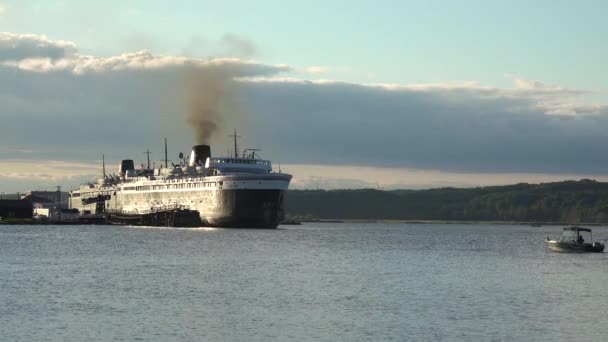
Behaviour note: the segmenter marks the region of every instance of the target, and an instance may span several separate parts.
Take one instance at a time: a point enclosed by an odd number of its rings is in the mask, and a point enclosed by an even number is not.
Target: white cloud
[[[28,179],[34,181],[64,181],[72,179],[81,179],[84,177],[93,177],[101,172],[98,165],[57,160],[39,160],[37,161],[13,159],[15,160],[3,160],[0,164],[0,178],[11,179]]]
[[[350,73],[350,67],[332,66],[309,66],[302,68],[298,68],[297,71],[301,71],[305,74],[317,75],[326,74],[332,74],[334,75],[339,74]]]
[[[0,32],[0,62],[1,66],[27,71],[44,73],[48,72],[69,71],[75,74],[96,73],[130,70],[153,70],[188,67],[203,68],[218,68],[226,71],[229,76],[250,76],[270,74],[289,71],[291,68],[286,65],[268,65],[249,60],[244,60],[237,58],[192,58],[180,56],[158,56],[144,50],[138,52],[121,54],[117,56],[99,57],[79,54],[76,47],[75,43],[61,40],[50,40],[46,36],[29,34],[18,34],[6,32]],[[233,44],[245,44],[243,40],[235,36],[225,36]]]
[[[308,80],[286,77],[271,77],[259,76],[239,78],[242,82],[271,84],[280,83],[305,85],[359,87],[406,93],[417,92],[431,94],[440,94],[445,97],[452,97],[452,100],[458,101],[455,97],[467,98],[471,96],[480,99],[495,100],[499,99],[519,101],[524,100],[529,102],[527,110],[536,108],[549,115],[563,115],[592,114],[596,115],[606,111],[608,107],[601,105],[592,105],[581,103],[580,96],[593,93],[595,91],[549,86],[539,81],[526,80],[519,78],[513,78],[514,88],[500,88],[482,85],[476,81],[469,81],[438,83],[406,84],[374,83],[366,83],[362,84],[323,79],[313,80]]]
[[[3,66],[10,67],[26,71],[37,72],[69,71],[75,74],[110,72],[114,71],[147,70],[191,67],[202,68],[221,68],[231,72],[236,76],[241,76],[289,71],[290,68],[284,65],[266,65],[251,61],[242,60],[234,58],[196,59],[183,57],[165,56],[156,56],[147,51],[141,51],[110,57],[78,56],[74,58],[55,59],[49,58],[26,58],[19,60],[10,60],[2,62]]]
[[[310,67],[303,68],[304,72],[311,74],[322,74],[330,72],[332,70],[330,67],[320,66],[310,66]]]
[[[586,104],[583,97],[591,91],[549,85],[516,77],[511,88],[494,87],[474,81],[417,84],[353,83],[330,80],[309,80],[290,77],[289,71],[299,72],[288,65],[275,65],[236,58],[199,58],[179,56],[161,56],[145,51],[103,57],[80,54],[75,44],[33,35],[2,34],[6,43],[0,43],[0,114],[0,134],[13,150],[0,150],[3,158],[91,160],[105,153],[116,160],[126,157],[142,159],[141,151],[160,142],[166,135],[176,151],[186,152],[194,140],[186,124],[182,76],[191,68],[217,70],[228,79],[233,79],[238,92],[231,105],[249,114],[230,121],[226,119],[221,130],[227,132],[235,125],[244,137],[243,144],[263,149],[262,156],[288,164],[332,165],[332,170],[295,169],[295,185],[325,182],[327,186],[343,184],[379,184],[384,187],[429,184],[474,184],[483,180],[485,175],[523,174],[587,175],[601,175],[608,167],[608,158],[602,158],[608,139],[608,106]],[[52,173],[21,170],[31,177]],[[16,147],[34,151],[24,156],[15,151]],[[460,178],[442,178],[447,172],[455,175],[468,174]],[[224,146],[213,145],[214,154],[224,152]],[[216,143],[224,143],[227,134],[219,134]],[[496,175],[487,182],[500,182]],[[405,176],[413,174],[416,179],[408,180]]]
[[[16,61],[31,58],[46,58],[54,60],[72,57],[76,52],[76,46],[73,42],[61,40],[51,40],[44,35],[24,34],[19,34],[7,32],[0,32],[0,61]]]

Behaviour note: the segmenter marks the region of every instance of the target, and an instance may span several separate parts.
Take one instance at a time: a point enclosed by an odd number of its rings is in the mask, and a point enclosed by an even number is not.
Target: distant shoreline
[[[288,219],[308,221],[336,221],[365,222],[446,223],[522,224],[559,225],[569,224],[602,225],[608,224],[608,182],[599,182],[590,180],[534,184],[516,184],[504,186],[469,188],[444,188],[424,190],[391,190],[387,191],[371,189],[345,190],[291,190],[286,194],[285,205]]]
[[[608,226],[608,223],[580,223],[558,222],[535,222],[501,221],[467,221],[445,220],[398,220],[376,219],[321,219],[317,220],[295,220],[293,221],[304,223],[377,223],[400,224],[480,224],[511,225],[526,225],[531,226],[535,225],[546,226]]]

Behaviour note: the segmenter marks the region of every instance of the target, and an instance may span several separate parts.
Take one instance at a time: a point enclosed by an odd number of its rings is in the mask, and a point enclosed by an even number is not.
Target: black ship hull
[[[285,190],[273,189],[226,189],[217,191],[216,195],[216,204],[212,210],[201,210],[201,217],[204,223],[213,227],[236,228],[265,228],[269,229],[276,228],[284,219],[285,215],[284,202]]]

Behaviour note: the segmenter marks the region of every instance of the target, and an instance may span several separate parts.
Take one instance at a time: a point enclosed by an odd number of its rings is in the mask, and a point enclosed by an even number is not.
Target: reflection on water
[[[119,226],[126,229],[145,229],[166,230],[177,231],[181,230],[200,231],[213,231],[218,229],[220,228],[210,227],[169,227],[149,226]]]
[[[544,242],[546,235],[559,235],[560,227],[533,228],[525,226],[372,224],[308,224],[275,230],[248,230],[244,229],[71,226],[0,226],[0,336],[7,341],[151,340],[156,341],[229,340],[495,340],[598,341],[608,336],[608,253],[572,255],[547,252]],[[608,228],[594,228],[594,239],[608,239]]]

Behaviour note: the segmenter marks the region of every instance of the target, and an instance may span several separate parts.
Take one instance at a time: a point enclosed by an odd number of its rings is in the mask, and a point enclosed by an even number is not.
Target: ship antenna
[[[244,151],[250,151],[251,153],[251,159],[255,159],[255,152],[258,151],[262,151],[259,149],[253,148],[249,148]]]
[[[165,168],[168,168],[168,162],[167,145],[167,139],[165,136]]]

